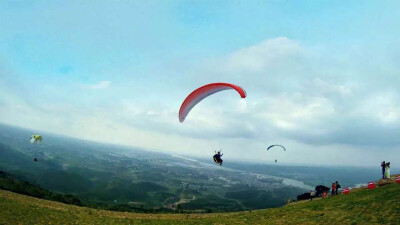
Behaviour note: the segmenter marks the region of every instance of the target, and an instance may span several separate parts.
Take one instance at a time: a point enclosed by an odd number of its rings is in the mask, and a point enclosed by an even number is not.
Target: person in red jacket
[[[335,196],[336,184],[334,183],[332,183],[332,189],[331,196]]]

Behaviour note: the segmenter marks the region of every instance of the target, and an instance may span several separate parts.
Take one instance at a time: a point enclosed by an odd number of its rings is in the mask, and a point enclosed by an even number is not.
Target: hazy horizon
[[[107,145],[112,146],[116,148],[122,148],[126,151],[127,149],[133,152],[138,151],[149,152],[159,154],[163,154],[183,159],[190,161],[202,162],[206,162],[212,165],[214,163],[209,155],[193,155],[182,153],[176,153],[159,149],[153,149],[143,148],[139,146],[126,145],[122,144],[111,143],[79,138],[61,134],[49,132],[41,130],[31,129],[17,126],[4,123],[0,123],[0,126],[8,126],[13,128],[25,130],[34,133],[38,133],[53,136],[60,138],[65,138],[71,140],[75,140],[85,142],[89,142],[95,144]],[[261,165],[273,166],[296,167],[308,167],[331,168],[354,168],[379,169],[381,164],[369,165],[365,166],[361,165],[347,165],[333,164],[329,165],[323,164],[297,163],[293,163],[281,162],[281,160],[284,161],[284,158],[280,158],[279,163],[271,162],[266,162],[261,160],[257,161],[253,160],[245,160],[238,158],[229,158],[228,163],[238,164]],[[398,169],[394,168],[394,173]],[[221,152],[224,152],[223,148]],[[209,152],[213,153],[212,151]]]

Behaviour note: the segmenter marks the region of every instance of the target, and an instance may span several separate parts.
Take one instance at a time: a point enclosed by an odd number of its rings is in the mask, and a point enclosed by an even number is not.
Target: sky
[[[274,163],[275,158],[283,165],[306,165],[379,166],[382,160],[391,161],[392,167],[400,164],[400,38],[400,4],[396,1],[288,1],[282,0],[260,1],[182,1],[178,0],[158,1],[7,1],[0,1],[0,122],[39,131],[45,131],[95,141],[140,147],[150,150],[196,157],[211,157],[216,149],[223,149],[224,160],[239,160],[249,162]],[[239,85],[247,91],[247,97],[243,100],[235,91],[224,91],[211,96],[196,105],[183,123],[179,123],[178,112],[181,104],[190,91],[211,82],[225,82]],[[278,149],[266,152],[266,148],[273,144],[283,144],[287,149],[286,153]]]

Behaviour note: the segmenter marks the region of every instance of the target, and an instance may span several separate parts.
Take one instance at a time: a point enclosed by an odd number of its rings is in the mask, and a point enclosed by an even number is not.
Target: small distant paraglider
[[[42,136],[40,135],[31,135],[30,139],[30,143],[32,144],[36,143],[37,144],[41,144],[42,140]],[[37,162],[38,160],[36,156],[35,156],[33,160],[33,161]]]
[[[285,152],[286,150],[286,148],[284,146],[280,145],[272,145],[268,147],[267,150],[267,151],[274,147],[281,147]],[[277,159],[274,160],[276,164],[278,161]]]
[[[225,83],[212,83],[203,86],[195,90],[187,96],[183,103],[182,104],[179,111],[179,120],[182,124],[184,121],[186,117],[193,107],[205,98],[220,91],[232,89],[237,91],[240,94],[241,98],[246,98],[246,94],[245,90],[238,86],[233,84]]]

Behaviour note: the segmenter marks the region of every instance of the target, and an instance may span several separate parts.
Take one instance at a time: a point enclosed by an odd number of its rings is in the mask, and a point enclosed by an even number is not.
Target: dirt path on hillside
[[[184,195],[180,195],[180,197],[179,201],[166,205],[167,208],[174,209],[176,208],[178,204],[181,204],[188,203],[197,199],[195,195],[192,195],[194,196],[190,199],[187,199],[182,196]]]

